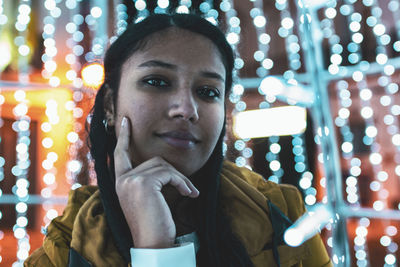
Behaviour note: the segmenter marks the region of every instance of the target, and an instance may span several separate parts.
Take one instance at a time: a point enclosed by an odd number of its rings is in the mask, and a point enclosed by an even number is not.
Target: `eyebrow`
[[[149,60],[151,61],[147,61],[139,65],[138,67],[143,68],[159,67],[173,70],[177,70],[178,68],[176,65],[168,63],[163,61],[157,60]],[[216,79],[219,80],[223,82],[225,82],[225,80],[222,76],[215,72],[207,71],[201,71],[201,76],[208,78]]]

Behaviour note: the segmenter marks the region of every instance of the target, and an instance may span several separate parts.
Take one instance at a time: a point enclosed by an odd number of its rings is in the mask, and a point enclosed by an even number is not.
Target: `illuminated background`
[[[302,191],[306,205],[311,209],[321,202],[336,215],[321,232],[328,250],[337,266],[397,266],[399,236],[400,168],[399,96],[400,38],[400,0],[294,1],[290,0],[154,1],[132,0],[30,0],[8,1],[0,0],[0,266],[20,266],[25,258],[43,242],[41,229],[62,212],[69,189],[85,184],[96,184],[95,177],[86,146],[85,124],[98,86],[102,79],[102,57],[106,48],[126,27],[127,23],[145,17],[151,10],[159,13],[175,10],[183,13],[195,10],[212,22],[221,25],[236,53],[235,67],[237,78],[228,106],[228,130],[225,149],[226,156],[240,166],[251,168],[273,182],[294,184]]]

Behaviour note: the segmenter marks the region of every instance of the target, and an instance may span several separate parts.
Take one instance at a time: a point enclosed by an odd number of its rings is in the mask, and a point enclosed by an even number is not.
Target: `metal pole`
[[[315,9],[309,8],[304,5],[298,6],[302,17],[302,21],[300,25],[303,49],[306,58],[305,62],[307,71],[309,75],[312,88],[315,90],[315,102],[312,108],[312,115],[318,125],[323,155],[325,175],[327,180],[327,188],[328,204],[336,217],[333,223],[332,233],[333,243],[333,261],[336,266],[345,267],[349,267],[351,263],[350,253],[347,234],[346,217],[340,215],[340,209],[346,205],[343,200],[341,171],[335,134],[330,109],[327,82],[324,78],[324,68],[322,52],[322,33],[319,26],[318,16]]]

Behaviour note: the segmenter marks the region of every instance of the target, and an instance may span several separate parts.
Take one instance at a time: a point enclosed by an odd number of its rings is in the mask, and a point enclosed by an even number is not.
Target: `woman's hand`
[[[120,204],[130,229],[135,247],[140,248],[163,248],[173,246],[176,236],[176,228],[167,202],[161,191],[165,185],[173,185],[181,195],[195,198],[199,195],[199,191],[193,185],[190,180],[178,171],[171,165],[160,157],[155,157],[133,168],[129,152],[130,134],[130,129],[128,119],[124,117],[121,126],[114,155],[116,182],[116,192],[118,196]]]

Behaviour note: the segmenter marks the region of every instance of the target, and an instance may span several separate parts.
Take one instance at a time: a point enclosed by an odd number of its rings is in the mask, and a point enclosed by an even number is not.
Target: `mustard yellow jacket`
[[[271,267],[277,266],[273,253],[272,245],[274,232],[271,220],[270,202],[293,222],[306,211],[299,191],[293,186],[272,183],[264,180],[260,175],[245,168],[240,168],[228,161],[224,161],[221,176],[221,198],[223,209],[231,221],[232,229],[237,236],[243,243],[252,261],[256,267],[266,266]],[[94,186],[84,186],[70,192],[68,203],[62,215],[54,219],[47,228],[47,233],[42,247],[38,249],[25,261],[24,266],[64,267],[68,265],[70,247],[72,248],[93,265],[97,267],[124,266],[124,262],[113,241],[112,236],[107,224],[98,188]],[[277,248],[281,267],[310,267],[333,266],[329,258],[320,236],[317,235],[299,247],[290,247],[281,243]]]

